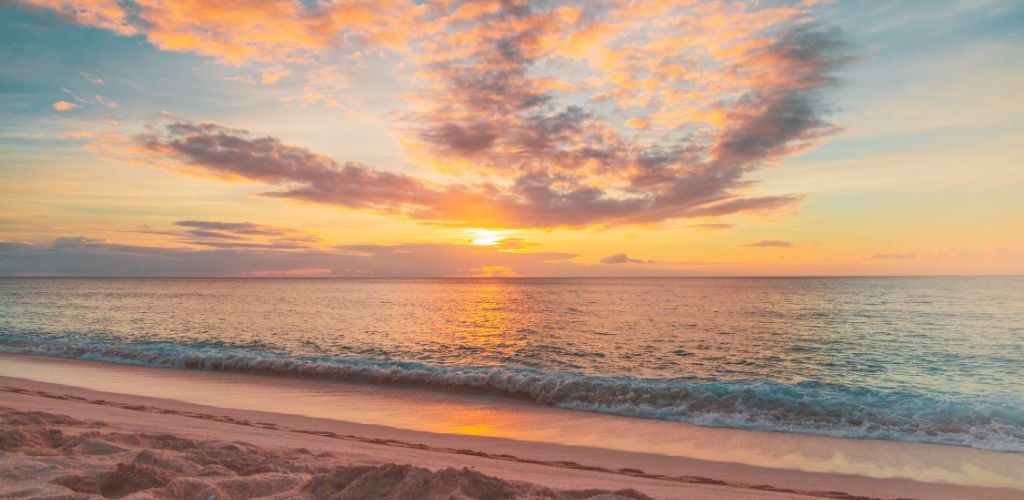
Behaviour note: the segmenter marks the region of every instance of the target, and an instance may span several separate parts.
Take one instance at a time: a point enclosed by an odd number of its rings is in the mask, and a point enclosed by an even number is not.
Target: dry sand
[[[884,479],[772,469],[601,449],[467,436],[443,435],[297,416],[196,405],[172,400],[109,393],[0,376],[0,405],[3,409],[0,427],[0,497],[86,498],[99,496],[137,498],[246,498],[257,496],[284,498],[453,498],[615,498],[807,498],[1023,498],[1020,490],[939,484],[902,479]]]
[[[88,421],[47,412],[0,409],[0,450],[4,450],[1,494],[7,497],[101,497],[108,498],[140,497],[204,499],[217,498],[323,498],[356,499],[380,497],[391,498],[519,498],[650,498],[633,490],[590,490],[558,491],[524,482],[502,480],[468,469],[445,468],[437,471],[405,464],[352,465],[330,452],[315,453],[302,448],[262,447],[239,441],[191,439],[160,432],[128,432],[101,421]]]

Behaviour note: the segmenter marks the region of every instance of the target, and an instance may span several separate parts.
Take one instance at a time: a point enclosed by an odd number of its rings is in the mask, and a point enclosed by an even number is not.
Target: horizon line
[[[508,280],[531,279],[754,279],[758,278],[773,279],[856,278],[980,278],[984,277],[1001,278],[1024,278],[1024,274],[861,274],[810,275],[672,275],[654,276],[650,275],[568,276],[564,275],[554,276],[198,276],[165,276],[157,275],[135,276],[87,275],[83,276],[67,275],[10,275],[0,276],[0,279],[174,279],[188,280],[209,279],[262,280],[414,280],[443,279],[460,280],[469,279],[492,280],[497,279]]]

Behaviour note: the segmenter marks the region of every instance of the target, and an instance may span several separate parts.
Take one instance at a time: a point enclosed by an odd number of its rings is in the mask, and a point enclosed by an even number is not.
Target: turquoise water
[[[718,426],[840,436],[953,444],[1024,453],[1024,278],[1017,277],[929,278],[514,279],[460,280],[0,279],[0,351],[184,369],[222,370],[516,397],[571,409]]]

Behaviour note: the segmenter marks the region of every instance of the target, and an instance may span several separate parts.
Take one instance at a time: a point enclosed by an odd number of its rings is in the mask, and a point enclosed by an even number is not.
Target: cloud
[[[401,0],[349,1],[334,3],[317,3],[280,0],[241,0],[225,4],[213,2],[139,0],[135,2],[123,2],[116,0],[91,0],[87,2],[75,2],[68,0],[21,0],[17,2],[35,9],[49,9],[68,20],[82,25],[106,29],[122,36],[141,35],[151,44],[164,50],[195,53],[231,64],[240,64],[251,61],[270,62],[311,60],[317,53],[339,46],[350,46],[355,50],[379,45],[399,47],[412,31],[410,23],[424,8]]]
[[[82,25],[105,29],[124,36],[137,34],[137,30],[130,18],[130,11],[117,0],[92,0],[85,2],[78,2],[70,0],[22,0],[17,2],[31,8],[40,10],[47,9],[55,11],[57,15],[65,19]]]
[[[822,92],[836,83],[831,73],[847,59],[839,33],[811,22],[804,7],[751,9],[710,4],[663,9],[664,23],[651,23],[652,11],[597,6],[585,9],[559,4],[522,3],[501,5],[476,15],[473,22],[449,26],[424,46],[433,54],[421,75],[429,83],[419,97],[423,109],[408,120],[409,137],[440,166],[451,164],[505,181],[494,183],[506,196],[502,213],[517,226],[541,226],[646,223],[670,219],[780,210],[800,201],[801,195],[751,196],[748,174],[780,158],[803,150],[838,129],[826,121]],[[579,99],[580,87],[551,85],[544,69],[579,61],[565,40],[587,37],[596,73],[589,101]],[[597,104],[612,102],[619,108],[610,113]]]
[[[647,261],[629,258],[625,253],[617,253],[600,259],[600,264],[614,264],[637,263],[649,263],[652,261]]]
[[[260,78],[260,83],[267,85],[271,85],[276,83],[289,74],[289,71],[285,70],[277,70],[275,71],[265,71],[261,73]]]
[[[90,73],[86,72],[81,72],[80,75],[85,79],[91,83],[98,85],[104,85],[105,83],[103,79]]]
[[[496,249],[509,251],[514,250],[521,250],[535,246],[537,245],[520,238],[510,237],[499,240],[495,246]]]
[[[186,229],[183,233],[179,233],[178,241],[190,245],[214,248],[235,249],[260,249],[293,250],[309,249],[320,239],[307,232],[294,229],[247,222],[235,222],[186,220],[175,222],[175,225]]]
[[[867,259],[885,260],[912,259],[916,257],[915,253],[911,253],[877,253],[872,255]]]
[[[279,188],[264,194],[272,197],[296,199],[352,208],[366,208],[426,221],[473,227],[546,227],[655,222],[675,218],[718,216],[747,212],[772,211],[787,207],[802,197],[796,196],[737,197],[725,187],[739,181],[725,179],[714,169],[700,169],[680,174],[663,193],[641,193],[624,197],[612,197],[600,188],[579,185],[575,176],[539,170],[524,171],[510,183],[449,184],[440,185],[409,175],[386,172],[357,162],[342,163],[306,148],[286,144],[272,136],[252,137],[247,131],[228,128],[218,124],[177,120],[134,138],[149,158],[160,164],[187,172],[208,174],[227,179],[238,178],[261,182]]]
[[[97,239],[84,237],[78,236],[80,237],[60,237],[54,240],[52,244],[52,248],[56,249],[79,248],[89,246],[101,245],[107,243],[107,241],[103,239]]]
[[[245,222],[233,222],[192,220],[176,221],[174,225],[182,229],[155,229],[147,225],[129,230],[91,229],[92,231],[116,233],[137,233],[172,237],[174,242],[194,247],[200,247],[230,249],[267,249],[288,251],[312,249],[321,245],[320,238],[306,231],[290,228]]]
[[[388,172],[371,165],[329,157],[275,137],[255,135],[218,124],[177,119],[138,137],[152,160],[186,172],[259,182],[273,187],[266,195],[393,214],[425,222],[474,227],[540,228],[653,223],[667,220],[782,211],[802,201],[802,194],[756,192],[751,173],[808,148],[840,129],[827,121],[826,91],[837,83],[833,73],[849,58],[840,34],[815,22],[809,7],[796,1],[764,6],[699,1],[693,5],[658,4],[642,10],[629,1],[580,5],[567,2],[448,2],[423,4],[394,0],[330,3],[244,0],[228,7],[209,3],[97,2],[85,4],[26,2],[54,10],[78,23],[140,36],[161,49],[197,53],[231,65],[262,63],[261,81],[270,85],[298,66],[314,69],[294,102],[340,106],[337,92],[349,75],[336,67],[357,63],[376,50],[397,61],[406,77],[396,113],[403,144],[425,174]]]
[[[778,240],[761,240],[754,242],[748,243],[741,246],[750,247],[777,248],[791,248],[795,245],[790,242]]]
[[[115,109],[119,107],[119,104],[115,101],[106,97],[96,94],[93,99],[95,102],[105,106],[112,109]]]
[[[728,262],[656,262],[635,260],[623,255],[627,263],[646,263],[641,266],[612,266],[600,264],[580,264],[573,261],[575,254],[558,252],[508,251],[499,245],[433,244],[412,243],[385,245],[346,245],[330,248],[291,248],[268,244],[232,245],[233,241],[218,241],[224,245],[170,247],[129,245],[80,236],[58,237],[50,245],[0,241],[0,276],[88,276],[221,277],[242,276],[263,277],[316,276],[403,277],[547,276],[653,276],[722,274],[723,270],[736,264]]]
[[[79,107],[79,105],[77,104],[62,100],[57,100],[52,105],[52,109],[59,111],[68,111]]]
[[[293,233],[295,230],[245,222],[232,222],[210,221],[187,220],[175,222],[175,225],[188,228],[194,228],[191,232],[207,230],[222,231],[230,233],[249,235],[266,235],[279,236]]]
[[[722,230],[729,229],[735,226],[731,224],[725,223],[703,223],[699,224],[693,224],[688,227],[703,230]]]
[[[284,249],[267,245],[226,245],[199,249],[184,247],[157,247],[125,245],[81,237],[61,237],[48,246],[0,241],[0,276],[293,276],[297,275],[340,276],[409,277],[474,276],[480,274],[542,276],[573,274],[583,267],[569,262],[573,254],[546,252],[505,252],[492,247],[444,244],[353,245],[330,249]]]
[[[259,270],[250,272],[249,275],[256,277],[329,277],[334,271],[330,268],[295,268],[297,269],[273,270]]]
[[[353,162],[341,164],[331,158],[301,147],[288,145],[275,138],[268,136],[252,138],[246,131],[230,129],[216,124],[176,121],[166,125],[163,131],[139,136],[136,141],[153,155],[174,159],[207,173],[226,178],[241,178],[279,186],[281,190],[265,193],[269,196],[291,198],[356,208],[372,208],[389,212],[400,212],[407,206],[429,206],[436,202],[441,193],[420,180],[405,175],[379,171],[362,164]]]
[[[230,241],[234,238],[228,238],[229,241],[221,241],[222,236],[213,236],[216,240],[183,240],[187,244],[206,247],[228,249],[259,249],[282,250],[295,250],[308,249],[307,245],[286,242],[264,243],[260,243],[240,241]]]

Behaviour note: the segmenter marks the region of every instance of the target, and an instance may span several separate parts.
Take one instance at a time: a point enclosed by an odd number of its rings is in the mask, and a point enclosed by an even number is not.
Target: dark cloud
[[[647,261],[629,258],[627,254],[623,253],[619,253],[605,257],[600,260],[600,263],[605,264],[614,264],[637,263],[649,263],[652,261]]]
[[[779,196],[743,198],[730,195],[719,172],[707,167],[675,177],[670,188],[660,193],[638,192],[630,197],[611,197],[603,189],[582,185],[574,175],[539,169],[522,173],[506,186],[492,184],[439,186],[402,174],[393,174],[355,163],[342,164],[304,148],[286,145],[271,137],[253,138],[210,123],[197,126],[175,121],[162,131],[138,136],[137,141],[156,157],[184,162],[186,166],[217,174],[242,177],[267,183],[279,188],[264,195],[357,208],[370,208],[389,213],[400,213],[418,219],[468,226],[528,227],[580,226],[591,224],[643,223],[675,218],[718,216],[736,213],[778,210],[800,200],[800,196]],[[257,234],[258,229],[190,225],[194,230]]]
[[[311,234],[293,229],[245,222],[235,222],[186,220],[175,222],[176,226],[187,228],[184,234],[178,233],[181,237],[179,241],[187,244],[219,248],[256,248],[293,249],[306,248],[312,244],[316,243],[320,240]]]
[[[228,241],[204,240],[187,240],[183,243],[194,245],[214,248],[235,249],[261,249],[290,250],[305,249],[309,246],[291,243],[263,243]]]
[[[195,229],[187,231],[187,233],[192,236],[202,238],[228,239],[229,240],[243,240],[247,239],[246,237],[223,232],[201,229]]]
[[[221,248],[262,248],[291,249],[308,248],[320,242],[320,238],[308,232],[290,228],[273,226],[248,222],[232,222],[197,220],[184,220],[173,223],[182,230],[171,229],[167,230],[155,229],[146,224],[130,230],[93,228],[92,231],[115,233],[134,233],[160,235],[174,237],[177,242],[192,245]],[[97,243],[103,240],[89,240]],[[69,243],[77,241],[73,239]]]
[[[434,148],[441,158],[452,152],[473,159],[477,168],[507,177],[515,177],[527,170],[573,170],[594,159],[610,165],[619,161],[622,147],[619,140],[608,136],[606,127],[599,123],[596,116],[579,105],[558,104],[553,92],[543,88],[531,72],[536,62],[545,55],[543,39],[560,35],[557,14],[531,5],[508,2],[496,16],[478,21],[488,23],[488,30],[479,30],[476,24],[464,25],[451,40],[458,45],[449,51],[462,55],[449,59],[443,58],[427,67],[427,74],[437,84],[423,97],[440,105],[427,112],[415,116],[409,125],[428,146]]]
[[[282,235],[289,234],[293,230],[245,222],[231,222],[209,221],[187,220],[175,222],[175,225],[188,228],[194,228],[198,230],[210,230],[249,235]]]
[[[497,137],[497,135],[488,122],[479,122],[464,126],[453,123],[445,123],[423,132],[423,137],[430,142],[444,146],[450,150],[460,154],[469,154],[483,150],[491,146]]]
[[[795,245],[790,242],[779,240],[761,240],[754,242],[741,245],[747,247],[753,247],[776,248],[791,248]]]
[[[785,32],[772,44],[749,55],[737,64],[734,71],[762,82],[738,100],[738,104],[732,112],[732,119],[736,124],[723,132],[712,150],[715,164],[722,168],[752,166],[763,160],[783,155],[803,142],[836,131],[835,127],[822,118],[826,111],[821,94],[822,89],[835,84],[831,72],[847,60],[846,45],[839,37],[837,32],[809,24],[797,26]]]
[[[425,205],[440,194],[430,190],[423,182],[405,175],[379,171],[357,163],[340,164],[327,156],[314,153],[305,148],[287,145],[270,136],[253,138],[244,130],[237,130],[210,123],[195,123],[184,121],[175,121],[164,126],[164,130],[138,136],[136,141],[153,153],[183,162],[188,166],[200,168],[210,173],[245,178],[277,186],[282,190],[266,193],[270,196],[287,197],[358,208],[376,208],[388,211],[400,211],[402,207],[411,204]]]

